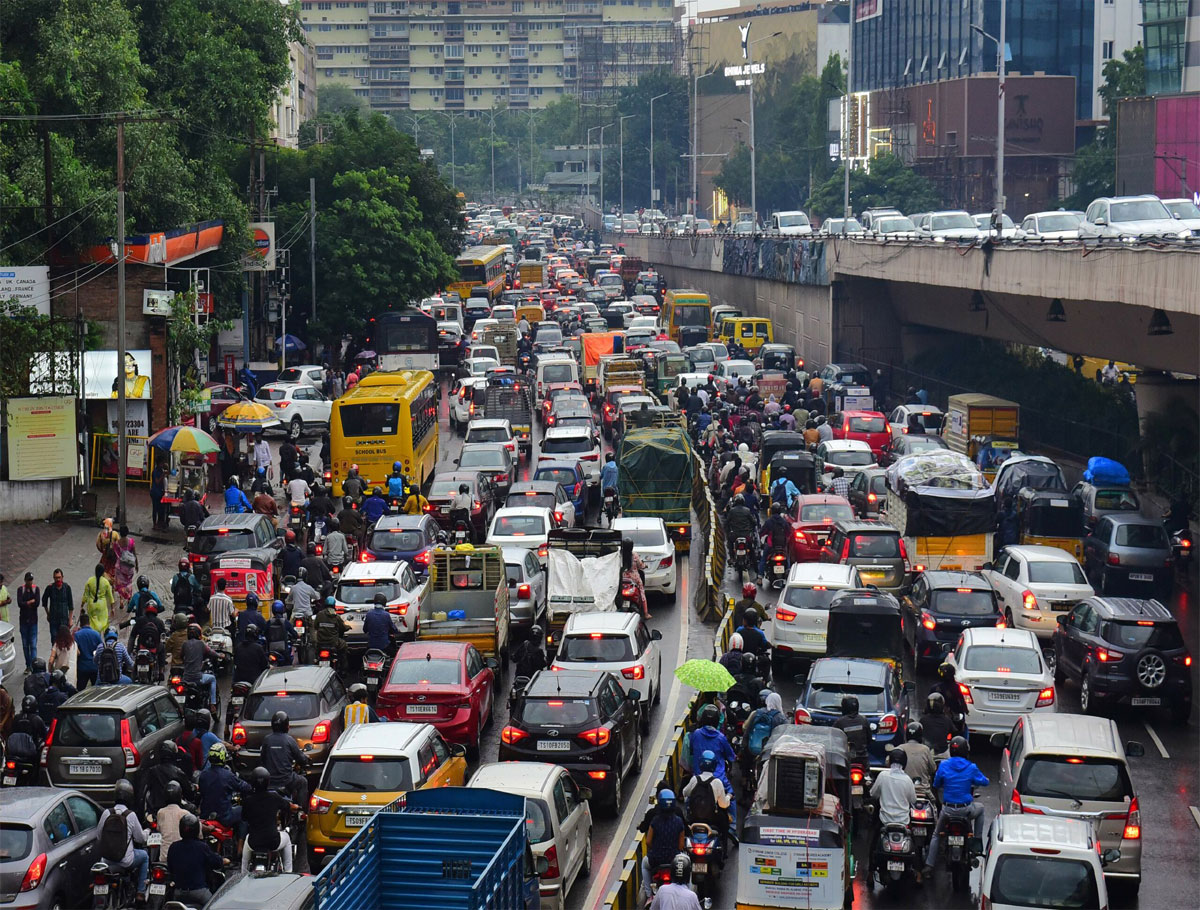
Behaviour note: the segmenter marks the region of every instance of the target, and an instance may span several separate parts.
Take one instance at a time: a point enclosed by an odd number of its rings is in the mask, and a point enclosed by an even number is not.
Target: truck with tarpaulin
[[[965,455],[955,452],[934,450],[901,458],[887,469],[886,507],[881,514],[882,519],[901,533],[909,562],[914,570],[953,570],[976,571],[992,560],[995,515],[994,494],[980,470]]]
[[[483,910],[493,908],[532,910],[540,905],[537,871],[528,839],[524,797],[483,788],[445,787],[411,791],[376,813],[313,880],[316,910],[428,910]]]
[[[431,551],[430,578],[425,599],[416,606],[419,612],[418,639],[423,640],[469,642],[482,656],[495,658],[504,670],[510,649],[510,622],[507,573],[502,551],[499,547],[461,544],[453,548],[440,547]]]
[[[662,518],[677,551],[684,552],[690,550],[691,530],[691,499],[693,487],[693,450],[687,431],[678,425],[652,428],[631,429],[622,436],[617,457],[619,467],[618,490],[622,514],[629,517],[640,516]]]
[[[556,654],[567,619],[572,613],[611,612],[616,611],[622,571],[621,532],[610,529],[581,527],[554,529],[548,533],[546,574],[547,630],[547,652],[552,657]]]
[[[589,392],[596,387],[598,368],[603,357],[623,353],[623,331],[610,331],[599,333],[586,332],[580,337],[583,353],[583,387]]]
[[[965,455],[978,465],[989,479],[993,477],[997,466],[1006,456],[1019,449],[1020,407],[1017,403],[986,394],[976,393],[961,393],[949,397],[942,425],[942,435],[950,450]]]

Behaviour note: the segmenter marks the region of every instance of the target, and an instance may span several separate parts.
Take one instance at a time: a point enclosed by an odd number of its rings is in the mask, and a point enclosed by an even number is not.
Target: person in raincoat
[[[718,760],[713,775],[720,779],[727,793],[731,794],[735,792],[729,777],[729,766],[736,761],[736,756],[725,734],[719,730],[720,718],[720,710],[714,705],[707,705],[701,710],[698,720],[698,725],[689,736],[691,756],[700,756],[707,750],[711,750]],[[729,815],[731,822],[731,838],[736,835],[733,827],[738,816],[736,801],[731,795]]]

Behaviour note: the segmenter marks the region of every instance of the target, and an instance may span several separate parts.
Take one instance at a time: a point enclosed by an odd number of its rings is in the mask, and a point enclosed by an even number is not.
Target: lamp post
[[[600,126],[588,127],[587,134],[587,160],[586,185],[588,189],[588,195],[591,195],[591,177],[592,173],[591,169],[592,153],[592,133],[596,130],[600,130],[604,128]]]
[[[655,209],[655,193],[656,189],[655,185],[654,168],[654,102],[670,94],[670,92],[665,92],[655,96],[650,99],[650,126],[649,145],[650,167],[649,178],[650,176],[650,208]]]
[[[750,102],[749,121],[749,130],[751,161],[751,204],[753,220],[756,227],[758,223],[758,214],[756,200],[756,143],[754,89],[755,79],[752,71],[749,75],[749,98]],[[772,34],[747,43],[746,48],[747,52],[746,57],[748,67],[752,65],[752,48],[759,43],[782,35],[782,31],[778,31]]]
[[[615,124],[610,123],[599,127],[600,137],[599,141],[600,147],[600,188],[599,209],[603,215],[605,205],[604,182],[604,130]]]
[[[1004,159],[1005,125],[1004,97],[1006,76],[1006,64],[1005,57],[1007,0],[1000,0],[1000,33],[998,38],[986,32],[981,26],[973,24],[969,27],[982,36],[995,42],[997,49],[998,92],[995,197],[993,217],[993,225],[999,234],[1003,226],[1003,214],[1005,205],[1004,186]]]
[[[845,233],[848,221],[851,216],[850,197],[850,159],[847,153],[846,144],[846,136],[842,135],[839,141],[839,150],[843,160],[844,180],[843,234]],[[845,104],[848,105],[852,99],[853,50],[855,15],[855,0],[850,0],[849,15],[849,27],[847,57],[847,77],[845,95]],[[846,123],[849,126],[849,115],[847,106]]]
[[[624,133],[624,120],[632,118],[635,114],[619,116],[620,141],[619,156],[620,188],[620,214],[622,219],[626,210],[625,206],[624,191],[625,187],[623,163]]]
[[[693,116],[692,135],[690,211],[694,218],[698,216],[698,160],[699,156],[698,139],[698,125],[699,121],[698,106],[698,84],[701,79],[714,75],[718,70],[713,70],[706,73],[694,75],[693,84]]]

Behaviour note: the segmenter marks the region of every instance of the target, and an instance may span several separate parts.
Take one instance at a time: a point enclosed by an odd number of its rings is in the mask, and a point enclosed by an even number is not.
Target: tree
[[[851,207],[853,211],[874,206],[889,205],[906,212],[923,211],[942,207],[943,201],[932,184],[907,166],[896,155],[886,154],[870,160],[870,170],[856,169],[851,171],[850,185]],[[840,166],[825,182],[815,188],[808,202],[808,213],[823,218],[841,215],[843,210],[844,188],[844,171]]]
[[[317,109],[320,114],[334,115],[354,111],[363,112],[367,106],[366,100],[356,95],[348,85],[334,83],[319,85],[317,97]]]

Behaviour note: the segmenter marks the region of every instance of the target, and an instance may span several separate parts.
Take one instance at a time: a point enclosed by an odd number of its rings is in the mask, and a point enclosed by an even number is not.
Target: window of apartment
[[[478,32],[482,30],[482,23],[467,23],[467,31],[474,32]]]
[[[461,15],[461,2],[447,2],[446,13],[449,15]]]
[[[464,89],[460,87],[450,87],[446,89],[446,101],[464,101]]]
[[[369,93],[369,89],[354,89],[354,95],[357,97],[368,97]]]
[[[1113,58],[1114,50],[1114,40],[1106,40],[1102,42],[1102,59],[1106,60],[1110,60]]]
[[[343,0],[343,2],[335,2],[335,8],[340,9],[347,9],[351,8],[351,3],[347,0]]]
[[[525,59],[527,55],[527,47],[523,45],[510,45],[509,52],[510,59]]]
[[[476,99],[480,97],[482,93],[482,89],[478,88],[470,88],[467,93],[472,99]]]
[[[652,4],[652,0],[639,0],[638,4],[640,8],[650,8]]]
[[[391,2],[391,8],[393,13],[403,12],[407,10],[407,0],[395,0],[395,2]]]
[[[512,5],[512,13],[522,13],[524,10],[524,4],[523,0],[513,0]]]
[[[317,32],[327,32],[332,31],[333,26],[326,24],[321,24],[317,26]]]
[[[388,26],[377,24],[373,26],[373,33],[375,37],[386,37],[388,32]]]
[[[375,2],[373,5],[373,12],[377,15],[385,15],[387,12],[387,2]]]
[[[475,66],[467,67],[467,73],[475,78],[482,74],[482,67]]]
[[[474,55],[476,55],[482,51],[482,45],[466,45],[466,51]]]
[[[327,11],[332,9],[332,2],[318,2],[316,5],[318,10]]]
[[[443,46],[444,57],[449,60],[462,60],[464,56],[464,45],[459,45],[449,44]]]

